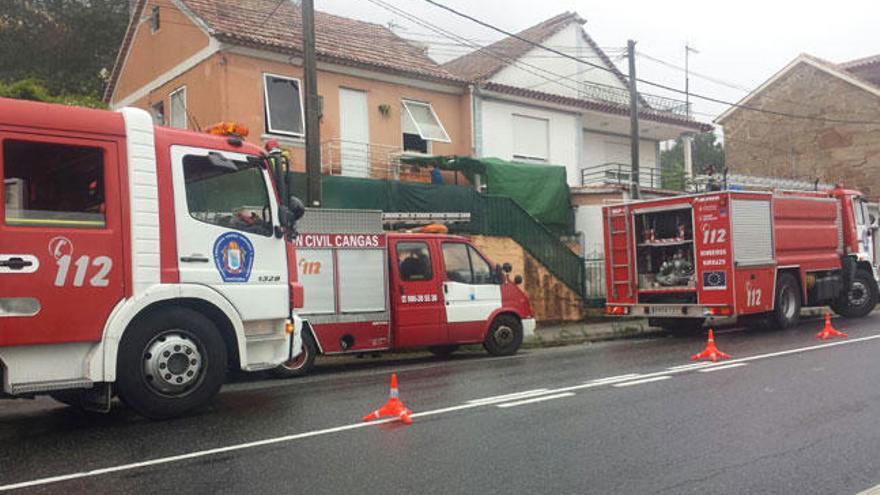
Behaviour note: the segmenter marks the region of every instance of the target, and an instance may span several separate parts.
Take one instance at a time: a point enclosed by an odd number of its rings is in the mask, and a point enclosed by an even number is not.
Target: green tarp
[[[406,163],[425,166],[438,165],[441,169],[462,171],[472,183],[475,174],[479,174],[488,194],[509,197],[542,223],[555,229],[566,229],[570,222],[570,208],[566,169],[561,166],[515,162],[492,158],[452,157],[433,156],[431,157],[407,157],[401,160]]]

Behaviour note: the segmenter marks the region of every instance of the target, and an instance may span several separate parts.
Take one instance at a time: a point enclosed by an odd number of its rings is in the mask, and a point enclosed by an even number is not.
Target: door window
[[[50,226],[74,228],[102,228],[106,226],[104,184],[104,149],[96,147],[15,140],[8,140],[3,143],[5,221],[7,225],[22,226]]]
[[[397,245],[397,254],[400,277],[402,281],[424,281],[432,279],[433,275],[429,248],[425,242],[399,242]]]
[[[490,265],[473,247],[463,243],[447,243],[442,244],[446,277],[449,281],[470,284],[496,284],[494,273]]]
[[[268,192],[259,159],[255,157],[246,161],[229,160],[215,152],[206,156],[188,155],[183,158],[187,205],[190,215],[197,220],[211,224],[266,236],[272,235],[273,227]]]

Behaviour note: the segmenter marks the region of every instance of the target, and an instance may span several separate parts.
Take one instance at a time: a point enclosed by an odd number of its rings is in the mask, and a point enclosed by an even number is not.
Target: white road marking
[[[880,485],[878,485],[858,493],[857,495],[880,495]]]
[[[548,389],[544,388],[540,389],[537,389],[515,393],[471,400],[466,402],[469,404],[483,404],[497,402],[503,402],[509,400],[517,399],[542,394],[548,392]]]
[[[584,383],[586,384],[591,384],[600,385],[629,380],[640,376],[642,376],[636,373],[632,373],[628,374],[615,376],[595,379]]]
[[[341,426],[282,436],[255,441],[126,464],[15,483],[0,486],[0,492],[45,485],[121,472],[204,457],[219,454],[243,450],[362,428],[396,421],[396,418],[368,422],[362,422]],[[675,370],[671,369],[653,373],[637,375],[639,380],[627,382],[614,382],[611,377],[573,386],[549,389],[541,393],[565,396],[575,395],[566,392],[609,385],[619,387],[652,382],[651,378],[668,379],[669,375],[688,372],[694,370],[696,366],[687,366]],[[880,334],[825,343],[798,348],[729,360],[725,362],[725,366],[737,363],[742,363],[806,352],[832,347],[850,345],[880,339]],[[410,416],[414,419],[495,404],[497,402],[476,402],[415,413]]]
[[[668,375],[662,375],[650,378],[613,384],[612,387],[626,387],[638,385],[660,381],[666,380],[672,377]]]
[[[739,363],[725,364],[721,364],[709,366],[697,370],[697,372],[704,373],[712,372],[722,370],[730,369],[749,365],[745,362],[737,362]]]
[[[496,404],[496,407],[502,408],[506,408],[519,406],[529,404],[545,401],[568,397],[575,396],[576,394],[569,392],[565,392],[567,393],[562,393],[532,398],[514,402],[503,403],[501,404]]]
[[[700,362],[692,363],[685,365],[676,366],[667,368],[667,370],[672,371],[683,371],[700,368],[712,365],[710,363],[705,361]]]

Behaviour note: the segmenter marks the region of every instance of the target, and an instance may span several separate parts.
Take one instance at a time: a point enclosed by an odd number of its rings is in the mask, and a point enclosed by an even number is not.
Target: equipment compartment
[[[694,261],[693,222],[692,208],[688,206],[682,208],[642,213],[635,213],[635,232],[637,244],[637,258],[638,288],[640,293],[678,293],[696,290],[695,266]]]

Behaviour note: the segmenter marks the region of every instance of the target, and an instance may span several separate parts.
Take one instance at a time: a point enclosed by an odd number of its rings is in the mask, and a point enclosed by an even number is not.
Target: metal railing
[[[581,99],[605,102],[628,107],[630,102],[629,89],[588,82],[583,82],[580,88],[579,95]],[[689,105],[683,101],[650,94],[639,93],[640,101],[640,110],[667,113],[689,118]]]
[[[584,298],[588,305],[595,306],[601,306],[605,301],[606,297],[605,274],[605,261],[601,253],[592,253],[584,259],[585,271],[585,293]]]
[[[632,184],[632,173],[630,164],[611,162],[581,169],[581,185],[600,185],[605,184],[628,185]],[[684,191],[689,190],[691,184],[683,172],[671,171],[663,171],[654,167],[644,167],[639,170],[639,184],[643,187]]]
[[[426,169],[406,165],[401,163],[401,157],[405,155],[403,149],[395,146],[331,139],[322,143],[322,151],[321,155],[322,171],[323,175],[337,175],[362,178],[427,182],[430,178],[430,172]]]

